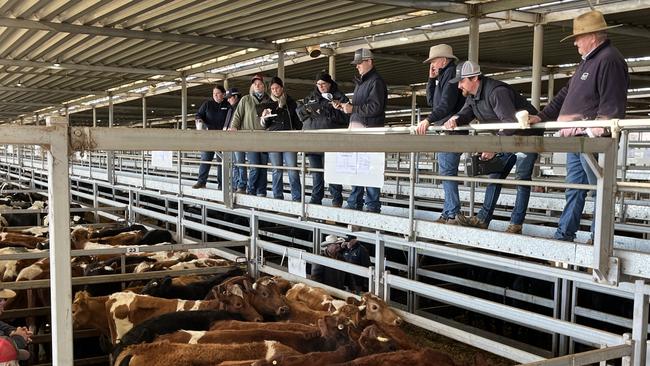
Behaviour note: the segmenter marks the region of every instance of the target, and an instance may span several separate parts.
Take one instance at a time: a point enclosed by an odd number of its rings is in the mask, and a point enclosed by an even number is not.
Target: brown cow
[[[296,331],[306,333],[315,332],[319,332],[319,329],[315,326],[298,323],[268,322],[259,322],[253,323],[234,320],[229,320],[225,321],[219,321],[212,324],[209,330],[248,330],[263,329],[289,331]]]
[[[172,365],[177,366],[213,366],[221,362],[228,361],[264,359],[271,359],[286,355],[298,355],[298,352],[276,341],[267,341],[242,344],[174,344],[166,342],[161,342],[140,344],[127,347],[116,359],[115,365],[126,366]]]
[[[359,307],[362,311],[359,315],[364,319],[393,326],[400,326],[404,321],[380,298],[370,293],[364,293],[362,296],[360,301],[352,297],[347,298],[347,302]]]
[[[332,365],[331,363],[327,366],[392,366],[397,365],[420,366],[456,366],[456,363],[447,354],[427,348],[419,350],[404,350],[386,353],[375,354],[362,357],[346,362]],[[309,366],[318,366],[322,364],[312,364]]]
[[[335,299],[322,288],[309,286],[303,283],[297,283],[287,291],[286,298],[289,300],[299,301],[305,303],[310,308],[314,310],[333,312],[346,305],[346,301]]]
[[[155,341],[167,341],[173,343],[199,344],[204,343],[247,343],[265,341],[276,341],[288,346],[302,353],[310,352],[321,349],[322,342],[318,331],[308,333],[292,331],[261,329],[251,329],[247,330],[227,330],[205,331],[194,331],[182,330],[172,333],[161,335]]]
[[[260,314],[274,316],[281,316],[289,313],[289,307],[278,289],[275,281],[270,277],[262,277],[253,283],[249,276],[238,276],[229,279],[214,288],[208,295],[206,299],[212,298],[216,295],[216,291],[228,291],[232,292],[233,285],[239,286],[245,290],[243,294],[253,306]]]
[[[262,318],[253,307],[240,296],[231,293],[219,294],[218,300],[208,301],[197,301],[159,298],[127,292],[120,292],[109,296],[105,308],[108,315],[108,321],[112,339],[114,343],[124,334],[134,326],[149,318],[166,313],[178,311],[185,311],[209,309],[222,310],[235,314],[241,314],[244,319],[251,321],[261,321]]]
[[[74,329],[92,328],[99,330],[104,335],[108,337],[110,336],[110,330],[105,306],[108,296],[100,296],[94,297],[90,296],[88,292],[84,291],[80,291],[75,296],[72,306],[73,325]]]
[[[30,249],[36,249],[37,245],[46,241],[48,239],[40,237],[37,237],[30,235],[23,234],[11,232],[4,232],[0,234],[0,247],[24,247]]]

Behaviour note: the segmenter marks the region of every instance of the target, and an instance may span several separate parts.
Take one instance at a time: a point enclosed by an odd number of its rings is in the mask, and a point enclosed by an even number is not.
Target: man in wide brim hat
[[[573,33],[570,35],[562,39],[561,42],[573,37],[585,34],[603,31],[613,28],[619,27],[622,25],[614,25],[608,26],[601,11],[593,10],[586,13],[580,15],[573,20]]]
[[[0,289],[0,299],[7,299],[12,298],[16,296],[16,294],[13,290],[7,289]]]
[[[435,58],[443,58],[452,59],[457,63],[459,59],[453,53],[452,47],[446,44],[433,45],[435,46],[430,47],[429,53],[429,57],[422,63],[428,63],[432,62]]]

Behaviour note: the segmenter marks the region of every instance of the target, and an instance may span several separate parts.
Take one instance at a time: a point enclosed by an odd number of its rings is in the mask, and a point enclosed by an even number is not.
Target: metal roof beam
[[[363,2],[371,3],[375,4],[409,8],[439,11],[460,14],[468,14],[468,6],[450,1],[438,1],[416,0],[363,0]]]
[[[100,27],[43,21],[36,21],[21,19],[15,19],[4,17],[0,17],[0,26],[5,27],[43,30],[50,31],[63,32],[73,34],[83,34],[99,36],[114,37],[151,40],[164,42],[187,43],[206,45],[238,47],[245,48],[276,49],[276,45],[272,43],[266,42],[233,39],[221,37],[199,36],[137,30],[125,29],[119,29],[107,27]]]
[[[1,101],[0,99],[0,106],[6,106],[27,107],[48,107],[54,105],[58,104],[56,103],[46,103],[26,102],[13,102]]]
[[[106,93],[105,91],[85,90],[77,90],[55,89],[38,88],[20,87],[0,86],[0,92],[30,92],[37,93],[66,94],[87,95],[91,94],[98,95],[105,95]]]
[[[24,60],[0,59],[0,65],[40,68],[59,70],[73,70],[105,72],[124,73],[151,75],[166,75],[179,76],[180,72],[173,70],[147,69],[143,68],[121,67],[90,65],[66,63],[62,63],[57,66],[50,62],[30,61]]]

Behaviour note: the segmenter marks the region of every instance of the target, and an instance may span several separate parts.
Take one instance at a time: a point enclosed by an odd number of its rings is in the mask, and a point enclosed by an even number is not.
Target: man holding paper
[[[230,104],[224,99],[225,93],[224,87],[220,85],[216,85],[213,89],[213,94],[211,99],[205,101],[200,107],[197,113],[195,122],[197,130],[222,130],[228,113],[230,109]],[[195,189],[205,188],[211,166],[212,165],[205,162],[210,162],[214,159],[215,155],[214,151],[201,152],[201,162],[197,182],[191,187]],[[218,189],[221,189],[222,171],[220,165],[217,174],[217,179]],[[217,161],[221,161],[220,156],[217,156]]]

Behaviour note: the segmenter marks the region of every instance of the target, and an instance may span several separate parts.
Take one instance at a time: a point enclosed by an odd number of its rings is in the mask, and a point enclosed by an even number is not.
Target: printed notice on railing
[[[366,153],[346,152],[342,153],[334,152],[326,152],[324,160],[325,179],[326,183],[350,185],[370,187],[382,187],[384,182],[385,153]]]
[[[173,151],[151,151],[152,161],[151,165],[155,167],[166,168],[173,168]]]

